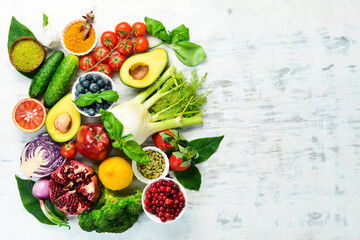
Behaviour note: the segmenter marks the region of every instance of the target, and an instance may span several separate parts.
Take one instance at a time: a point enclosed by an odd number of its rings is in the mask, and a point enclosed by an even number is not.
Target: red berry
[[[170,199],[166,199],[165,202],[166,205],[171,205],[172,204],[172,200]]]
[[[161,186],[159,187],[160,191],[163,191],[161,192],[165,191],[165,187],[164,186]]]
[[[165,212],[165,218],[170,218],[171,214],[167,212],[166,214]]]
[[[165,191],[168,193],[172,191],[170,190],[172,190],[170,186],[167,186],[165,189]]]
[[[144,204],[147,205],[148,205],[150,201],[147,197],[144,201]]]
[[[162,222],[166,222],[167,219],[164,217],[162,217],[160,218]]]

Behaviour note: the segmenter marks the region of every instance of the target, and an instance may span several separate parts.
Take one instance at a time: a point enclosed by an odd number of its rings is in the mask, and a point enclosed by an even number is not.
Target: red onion
[[[49,184],[50,180],[47,178],[40,178],[34,185],[32,191],[33,196],[39,199],[48,199],[50,196],[49,188]]]

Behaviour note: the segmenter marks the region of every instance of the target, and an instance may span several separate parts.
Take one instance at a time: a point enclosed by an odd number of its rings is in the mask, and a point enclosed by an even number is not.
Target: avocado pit
[[[61,133],[65,133],[68,132],[71,127],[72,121],[70,114],[66,112],[61,114],[56,118],[54,123],[55,129],[61,132]]]
[[[133,68],[130,68],[129,70],[129,74],[134,78],[132,79],[140,80],[144,79],[148,73],[149,71],[149,66],[147,65],[140,64]]]

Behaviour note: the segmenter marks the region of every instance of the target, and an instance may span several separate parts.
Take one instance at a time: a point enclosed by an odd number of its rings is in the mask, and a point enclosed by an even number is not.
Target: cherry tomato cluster
[[[130,24],[126,22],[122,22],[117,24],[115,28],[115,32],[109,31],[105,31],[101,36],[101,46],[97,47],[94,51],[93,56],[89,55],[83,56],[80,60],[80,66],[81,70],[86,71],[89,69],[100,72],[104,73],[111,77],[112,71],[119,71],[123,63],[128,56],[134,52],[140,53],[147,52],[149,45],[149,43],[146,37],[144,37],[147,31],[146,25],[141,22],[137,22],[130,26]],[[102,62],[97,65],[96,64],[100,61]]]

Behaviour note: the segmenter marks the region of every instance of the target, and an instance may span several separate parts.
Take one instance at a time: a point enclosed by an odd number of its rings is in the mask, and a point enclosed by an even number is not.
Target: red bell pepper
[[[76,143],[76,148],[79,153],[88,158],[93,160],[100,161],[104,160],[108,156],[112,149],[112,143],[103,125],[101,124],[90,123],[86,123],[81,126],[77,134]]]

